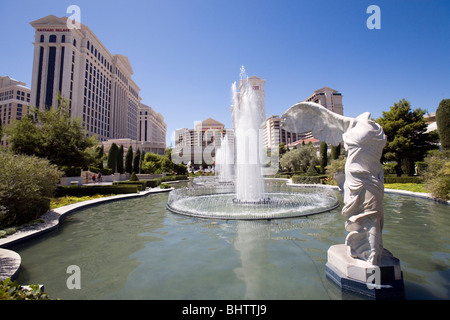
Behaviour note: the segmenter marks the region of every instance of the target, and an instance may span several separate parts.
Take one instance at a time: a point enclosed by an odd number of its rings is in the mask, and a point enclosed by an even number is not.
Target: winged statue
[[[363,113],[355,118],[348,117],[337,114],[318,104],[310,102],[300,102],[287,110],[281,117],[281,127],[289,132],[302,133],[311,131],[315,138],[333,145],[343,143],[347,153],[347,158],[345,166],[345,181],[343,185],[344,197],[344,206],[341,213],[347,218],[345,228],[348,232],[345,242],[352,257],[364,260],[374,265],[379,265],[381,257],[385,252],[382,242],[384,182],[383,168],[380,162],[383,148],[386,142],[386,137],[380,125],[370,119],[370,112]]]

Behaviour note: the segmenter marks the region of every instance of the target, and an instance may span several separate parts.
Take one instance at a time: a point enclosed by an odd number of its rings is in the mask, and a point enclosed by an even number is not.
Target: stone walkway
[[[36,225],[24,228],[4,238],[0,238],[0,282],[9,277],[13,280],[17,277],[19,272],[21,261],[20,255],[13,251],[6,249],[16,244],[30,239],[57,228],[60,222],[68,214],[80,209],[102,203],[118,200],[143,196],[154,193],[167,192],[171,191],[174,188],[166,189],[161,189],[158,187],[143,191],[138,193],[119,195],[95,199],[77,203],[54,209],[42,215],[41,218],[45,221]]]
[[[20,265],[21,263],[21,259],[20,255],[13,251],[5,249],[0,249],[0,281],[2,281],[9,277],[13,280],[15,280],[19,272]]]

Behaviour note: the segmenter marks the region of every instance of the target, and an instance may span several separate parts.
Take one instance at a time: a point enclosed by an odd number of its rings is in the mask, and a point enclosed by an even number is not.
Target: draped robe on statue
[[[320,105],[308,102],[302,102],[295,105],[285,112],[282,117],[282,125],[285,130],[298,133],[312,131],[313,136],[321,141],[336,145],[343,142],[348,153],[345,167],[344,198],[344,205],[342,213],[347,219],[345,227],[349,233],[345,241],[351,256],[365,260],[372,264],[379,264],[383,251],[382,237],[384,184],[383,169],[380,160],[383,148],[386,142],[386,137],[380,125],[370,119],[370,113],[364,113],[356,118],[345,117],[334,113]]]
[[[345,168],[344,199],[344,206],[341,213],[348,219],[344,228],[349,232],[346,238],[346,243],[349,247],[351,256],[360,258],[374,264],[379,263],[383,249],[382,241],[383,213],[384,181],[383,168],[380,162],[381,153],[386,142],[386,138],[381,127],[369,119],[367,114],[362,114],[343,135],[343,140],[348,153]]]

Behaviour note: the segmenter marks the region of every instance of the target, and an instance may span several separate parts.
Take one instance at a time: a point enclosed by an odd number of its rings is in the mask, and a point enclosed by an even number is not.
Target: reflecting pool
[[[44,284],[51,298],[72,299],[299,299],[356,299],[356,296],[345,295],[325,277],[326,252],[331,245],[343,243],[345,238],[344,221],[339,209],[313,216],[266,221],[224,220],[203,219],[174,214],[166,209],[168,193],[161,193],[133,199],[116,201],[78,211],[66,217],[58,229],[31,241],[12,247],[23,258],[18,283]],[[385,194],[385,209],[384,246],[400,259],[404,278],[406,299],[450,299],[450,229],[449,206],[413,197]],[[79,265],[81,273],[81,289],[68,289],[66,282],[70,275],[66,269],[72,265]]]

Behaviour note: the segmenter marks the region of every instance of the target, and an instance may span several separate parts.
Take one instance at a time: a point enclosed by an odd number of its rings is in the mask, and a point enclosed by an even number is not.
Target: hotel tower
[[[31,90],[31,105],[44,109],[56,105],[56,96],[59,91],[64,98],[69,99],[71,116],[81,118],[84,126],[89,135],[97,135],[100,140],[128,138],[138,140],[140,98],[139,93],[140,89],[132,79],[133,70],[127,57],[119,54],[111,54],[91,30],[87,26],[80,24],[79,28],[69,28],[66,17],[57,18],[53,14],[29,23],[35,28],[34,55]]]

